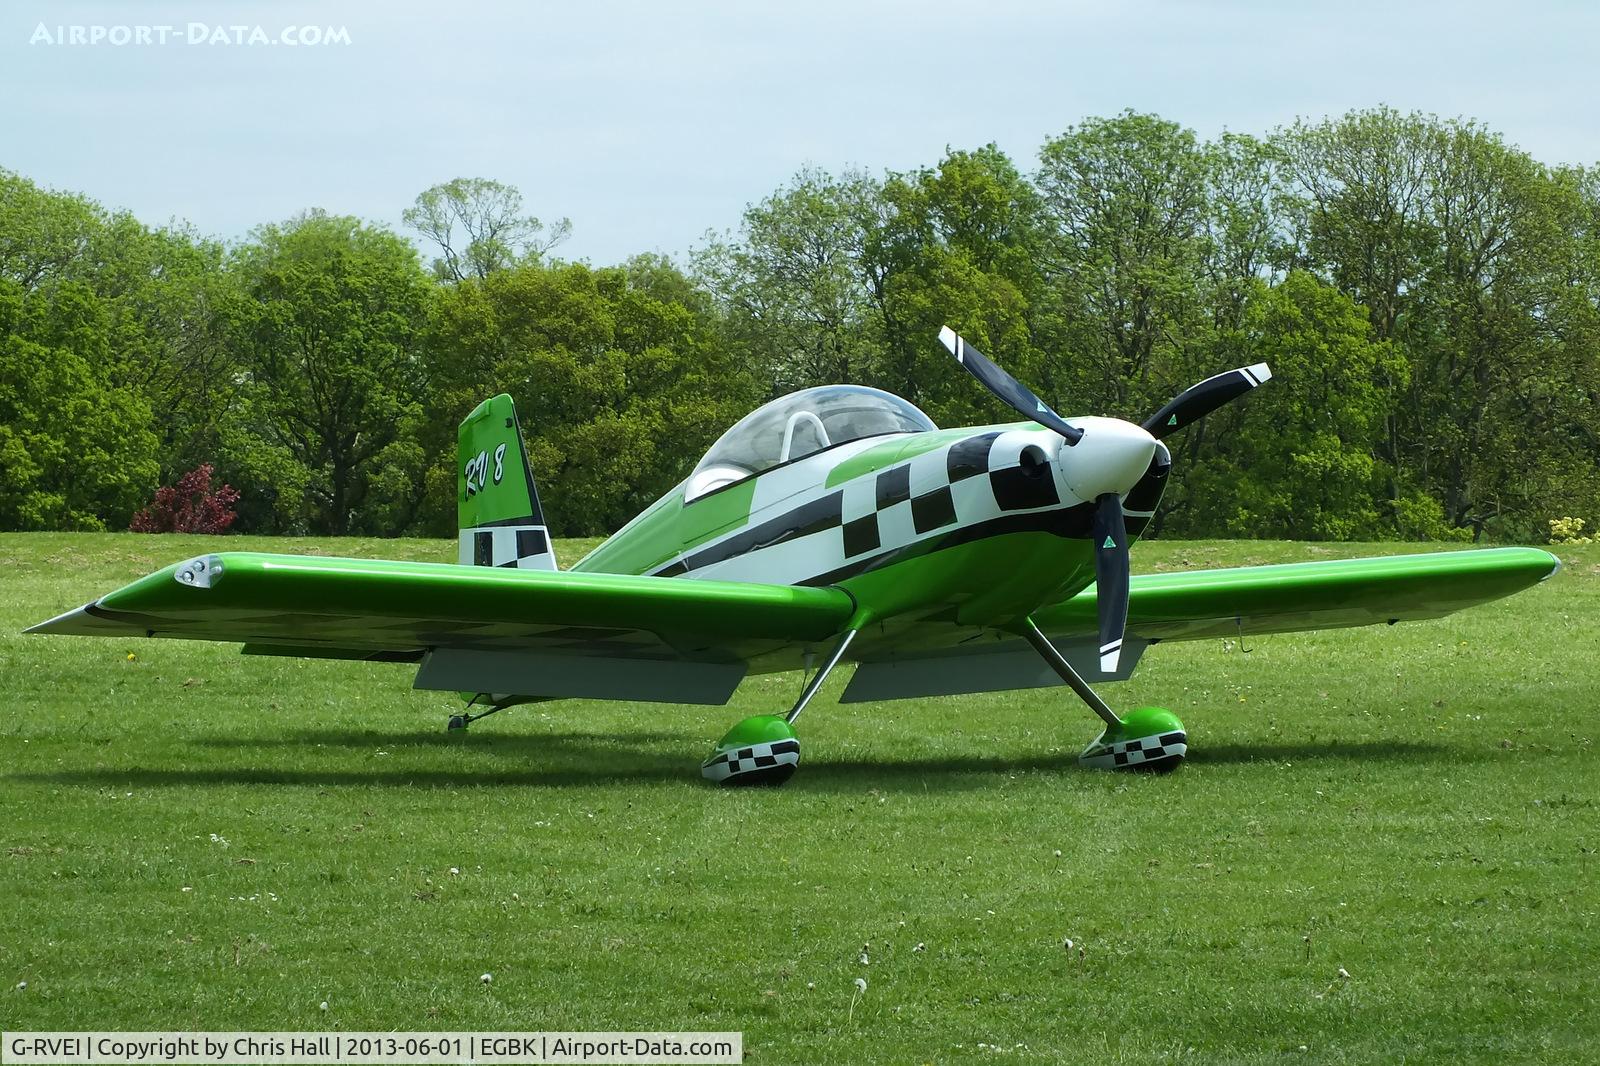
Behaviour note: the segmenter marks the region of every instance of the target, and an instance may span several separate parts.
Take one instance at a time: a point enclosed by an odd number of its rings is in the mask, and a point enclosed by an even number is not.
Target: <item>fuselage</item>
[[[876,620],[941,613],[962,626],[1007,626],[1041,606],[1073,596],[1094,581],[1094,546],[1089,539],[1095,499],[1107,491],[1121,495],[1129,537],[1141,533],[1160,499],[1170,462],[1165,447],[1137,426],[1120,420],[1089,417],[1069,420],[1086,432],[1075,446],[1035,422],[877,435],[830,446],[686,500],[687,481],[677,486],[572,568],[583,571],[799,585],[833,585],[850,593]]]

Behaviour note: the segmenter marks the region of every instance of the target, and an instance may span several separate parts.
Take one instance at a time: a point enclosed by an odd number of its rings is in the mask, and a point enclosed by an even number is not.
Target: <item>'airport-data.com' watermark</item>
[[[195,22],[183,24],[48,24],[40,22],[33,30],[29,42],[31,46],[75,47],[252,46],[318,47],[350,45],[353,41],[346,26],[289,25],[275,30],[259,25],[229,25]]]

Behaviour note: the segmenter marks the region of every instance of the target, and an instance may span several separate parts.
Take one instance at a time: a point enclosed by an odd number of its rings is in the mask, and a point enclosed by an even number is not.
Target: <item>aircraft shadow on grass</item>
[[[310,746],[343,747],[371,751],[415,747],[463,750],[476,754],[529,755],[549,754],[552,747],[575,745],[598,748],[604,746],[637,746],[649,742],[664,744],[684,739],[684,734],[660,730],[640,730],[622,734],[576,731],[563,731],[531,733],[496,732],[475,730],[466,735],[438,730],[399,733],[376,730],[308,730],[269,736],[204,736],[195,738],[191,743],[222,749],[286,748],[303,750]]]
[[[383,734],[367,731],[307,732],[283,738],[212,737],[196,739],[197,745],[234,750],[344,748],[366,752],[361,761],[318,768],[283,765],[127,768],[102,768],[17,774],[12,778],[50,784],[159,787],[226,784],[408,788],[589,787],[608,784],[695,785],[691,760],[671,742],[684,739],[679,734],[652,732],[626,736],[574,732],[470,738],[469,742],[435,733]],[[874,761],[810,758],[796,791],[856,792],[875,787],[947,791],[981,790],[995,786],[1005,776],[1017,773],[1079,771],[1076,754],[1062,751],[1018,758],[972,755]],[[1480,762],[1487,755],[1471,749],[1415,742],[1331,742],[1324,743],[1228,744],[1209,747],[1195,756],[1191,774],[1209,766],[1338,761],[1440,763]],[[473,760],[486,754],[522,759],[517,768],[474,766],[454,768],[373,766],[377,750],[402,759],[407,748],[453,746]]]

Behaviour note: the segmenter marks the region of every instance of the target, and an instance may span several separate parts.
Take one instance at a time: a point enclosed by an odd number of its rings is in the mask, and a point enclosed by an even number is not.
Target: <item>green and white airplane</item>
[[[453,729],[517,703],[568,698],[725,704],[746,674],[803,669],[811,675],[787,713],[746,718],[731,729],[701,766],[704,777],[723,784],[782,783],[799,765],[795,722],[829,674],[846,659],[857,664],[842,703],[1043,687],[1065,682],[1105,723],[1079,760],[1089,767],[1170,770],[1185,758],[1188,734],[1172,711],[1148,706],[1119,716],[1088,683],[1127,678],[1148,646],[1164,641],[1342,627],[1438,617],[1530,587],[1558,570],[1557,558],[1536,548],[1506,548],[1129,577],[1129,547],[1153,517],[1171,467],[1165,438],[1271,378],[1265,363],[1227,372],[1193,385],[1140,424],[1102,417],[1064,418],[946,327],[939,337],[961,365],[1024,417],[1017,423],[942,430],[905,399],[851,384],[806,389],[765,404],[725,432],[685,480],[568,570],[558,570],[512,401],[504,394],[482,403],[462,424],[458,446],[459,565],[224,552],[182,561],[28,631],[52,634],[164,637],[243,642],[245,653],[419,664],[414,687],[463,693],[468,707],[449,721]]]

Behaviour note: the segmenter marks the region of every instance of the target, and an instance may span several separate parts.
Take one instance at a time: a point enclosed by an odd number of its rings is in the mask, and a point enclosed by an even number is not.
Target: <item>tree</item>
[[[1558,426],[1582,416],[1569,383],[1583,368],[1562,354],[1587,312],[1567,295],[1582,273],[1574,242],[1582,217],[1577,189],[1477,124],[1378,109],[1284,131],[1279,139],[1296,189],[1291,202],[1303,262],[1367,307],[1376,338],[1392,342],[1404,359],[1404,391],[1397,376],[1384,383],[1396,396],[1375,446],[1380,460],[1392,473],[1384,488],[1398,514],[1406,499],[1431,498],[1445,524],[1481,535],[1488,526],[1510,522],[1526,531],[1539,526],[1527,512],[1552,484],[1566,480],[1575,455],[1569,446],[1549,447],[1567,434],[1528,431],[1527,412],[1538,411]]]
[[[1256,283],[1276,284],[1294,255],[1293,235],[1288,231],[1284,211],[1283,154],[1276,144],[1240,134],[1227,133],[1205,147],[1207,180],[1206,246],[1203,267],[1212,329],[1222,335],[1241,327],[1246,300],[1259,289]]]
[[[1032,340],[1030,314],[1038,288],[1039,197],[1007,157],[992,144],[973,151],[950,151],[938,166],[876,179],[856,171],[837,176],[803,169],[779,192],[747,210],[738,236],[716,238],[695,258],[697,272],[725,310],[729,334],[779,393],[809,386],[850,381],[887,388],[926,408],[937,419],[961,419],[983,409],[1000,418],[1002,410],[960,375],[936,340],[939,326],[948,323],[1024,375],[1047,368]]]
[[[442,296],[429,334],[434,377],[429,417],[433,432],[427,529],[454,528],[454,427],[482,398],[504,390],[516,400],[536,477],[549,503],[546,513],[558,535],[592,535],[611,532],[686,475],[713,439],[759,400],[761,385],[721,336],[708,296],[665,259],[643,256],[623,266],[596,270],[581,264],[550,266],[528,264],[454,287]]]
[[[87,255],[92,234],[101,223],[101,209],[83,196],[46,191],[25,178],[0,168],[0,278],[13,282],[25,293],[54,280],[71,277]]]
[[[937,167],[888,176],[881,191],[884,208],[868,243],[865,260],[876,314],[879,356],[871,362],[875,383],[906,396],[943,424],[1013,418],[1009,411],[966,377],[935,339],[941,326],[949,324],[1020,377],[1049,394],[1057,387],[1056,364],[1038,348],[1036,315],[1043,285],[1041,275],[1042,207],[1037,194],[1006,155],[992,144],[972,151],[949,150]]]
[[[221,331],[221,313],[231,297],[232,280],[222,267],[222,246],[183,228],[149,229],[127,212],[109,213],[83,197],[40,189],[20,177],[0,171],[0,276],[18,284],[25,293],[47,293],[65,282],[76,282],[95,294],[108,338],[94,372],[113,385],[130,387],[164,415],[157,425],[164,472],[173,477],[216,452],[218,415],[228,410],[238,369]]]
[[[850,381],[859,371],[866,351],[865,320],[870,311],[861,262],[864,242],[862,201],[877,194],[877,183],[863,175],[850,172],[840,178],[807,168],[767,199],[746,209],[737,240],[724,236],[712,239],[695,257],[696,274],[726,308],[731,338],[772,382],[775,395],[815,385]]]
[[[571,222],[563,217],[549,227],[532,215],[522,215],[522,194],[513,186],[482,178],[459,178],[426,189],[402,216],[406,225],[416,230],[438,247],[441,255],[433,263],[434,274],[442,280],[459,282],[469,277],[480,279],[525,260],[538,260],[569,237]]]
[[[420,341],[431,293],[413,247],[390,232],[349,218],[310,213],[282,225],[263,226],[234,254],[232,263],[249,302],[238,307],[230,338],[249,373],[238,413],[265,446],[233,459],[239,476],[254,482],[288,459],[300,468],[298,499],[285,499],[284,514],[315,533],[377,532],[367,500],[376,459],[400,438],[420,402],[424,378]]]
[[[1434,121],[1416,113],[1404,115],[1390,108],[1377,108],[1314,124],[1299,122],[1274,138],[1284,156],[1286,173],[1294,189],[1289,205],[1299,247],[1296,263],[1319,273],[1367,309],[1377,339],[1393,339],[1403,311],[1432,254],[1434,236],[1427,220],[1430,153],[1434,139]]]
[[[1372,539],[1393,529],[1394,515],[1379,508],[1375,491],[1383,472],[1373,456],[1373,446],[1393,397],[1380,388],[1387,372],[1403,377],[1404,367],[1388,345],[1374,340],[1364,310],[1336,289],[1305,272],[1295,271],[1271,289],[1258,281],[1246,301],[1241,326],[1243,360],[1270,362],[1273,381],[1237,404],[1211,413],[1204,422],[1210,444],[1172,485],[1160,517],[1165,529],[1184,535],[1224,535],[1312,539]]]
[[[1476,123],[1378,108],[1279,129],[1264,139],[1229,132],[1208,142],[1161,116],[1133,113],[1086,119],[1045,144],[1029,177],[992,143],[898,173],[801,171],[695,253],[692,276],[658,255],[603,268],[548,261],[571,227],[528,216],[515,187],[463,178],[424,191],[405,220],[437,249],[431,278],[407,243],[377,227],[311,213],[230,249],[180,226],[159,228],[0,169],[0,525],[119,526],[157,485],[209,461],[240,491],[238,528],[256,531],[449,532],[453,527],[455,425],[480,399],[502,389],[516,396],[559,531],[606,532],[680,478],[723,427],[773,393],[845,380],[897,391],[949,426],[1011,419],[1014,415],[958,371],[933,337],[947,322],[1061,409],[1140,418],[1201,377],[1260,360],[1274,365],[1272,385],[1176,436],[1169,502],[1152,533],[1543,539],[1551,518],[1600,515],[1600,169],[1545,166]]]
[[[107,307],[111,336],[109,374],[142,395],[163,415],[154,427],[160,440],[163,475],[172,479],[217,455],[222,422],[234,404],[242,369],[227,332],[227,320],[239,298],[234,275],[225,270],[223,245],[181,228],[150,230],[126,213],[111,214],[90,237],[87,279]]]
[[[1205,361],[1192,341],[1203,329],[1202,271],[1207,252],[1208,186],[1210,179],[1207,154],[1192,132],[1159,117],[1128,112],[1110,119],[1089,119],[1047,143],[1041,151],[1038,182],[1050,223],[1046,269],[1052,292],[1054,325],[1045,342],[1050,350],[1073,353],[1078,369],[1073,391],[1080,406],[1101,413],[1140,417],[1193,380]]]
[[[106,375],[107,315],[98,298],[82,284],[66,281],[44,292],[25,294],[15,280],[0,280],[0,529],[83,529],[124,528],[134,509],[148,496],[157,479],[156,443],[151,409],[136,392],[112,383]]]

